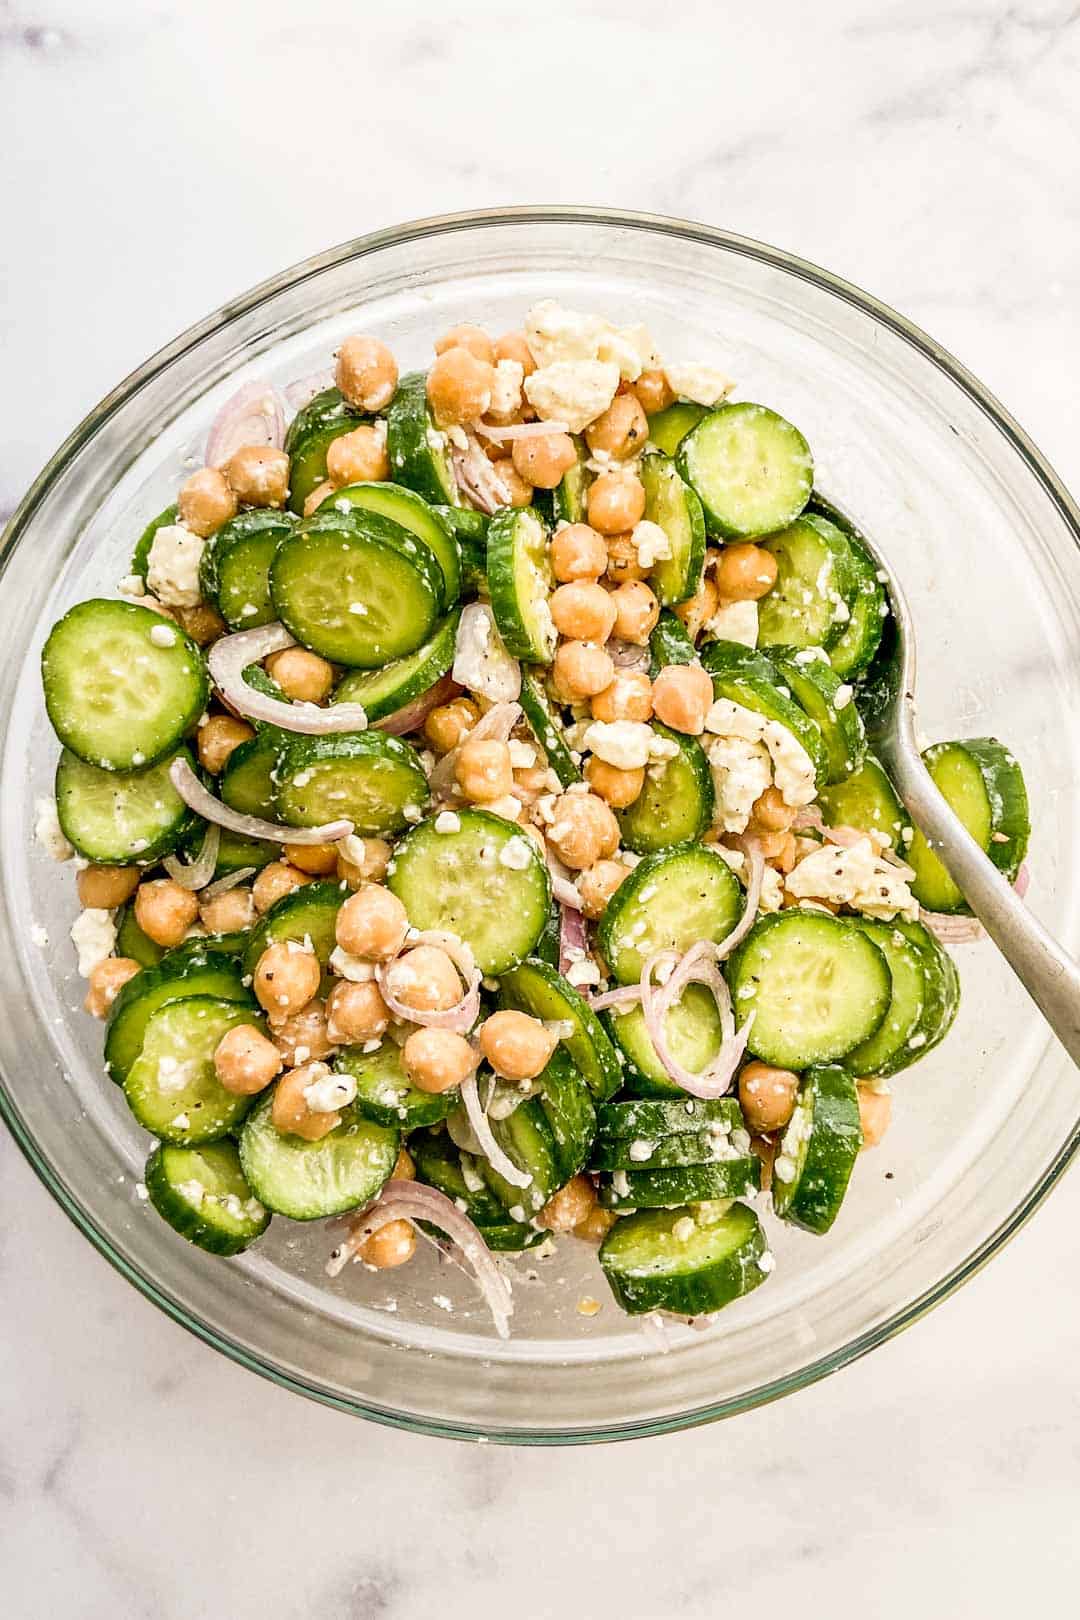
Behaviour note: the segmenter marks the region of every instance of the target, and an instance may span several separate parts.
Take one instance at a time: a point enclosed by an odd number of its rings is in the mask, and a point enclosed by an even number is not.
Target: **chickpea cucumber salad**
[[[104,1071],[153,1140],[140,1193],[181,1237],[218,1256],[238,1255],[276,1220],[329,1222],[327,1272],[403,1266],[425,1239],[472,1276],[504,1338],[513,1312],[513,1256],[551,1245],[555,1234],[590,1244],[623,1311],[708,1319],[775,1269],[764,1218],[827,1234],[860,1162],[889,1126],[892,1079],[943,1040],[958,1010],[958,974],[941,941],[973,938],[977,924],[868,747],[864,721],[881,678],[889,598],[857,530],[815,491],[812,451],[798,428],[704,361],[663,359],[643,325],[621,326],[544,300],[502,337],[462,325],[438,337],[429,369],[405,375],[377,337],[347,337],[330,371],[288,386],[245,385],[213,422],[202,465],[140,536],[117,596],[78,603],[53,626],[41,656],[45,706],[61,745],[54,799],[40,802],[37,834],[56,859],[75,858],[80,913],[71,930],[90,1013],[104,1021]],[[1030,822],[1021,767],[1000,741],[986,737],[933,744],[924,757],[947,800],[1008,879],[1021,882]]]

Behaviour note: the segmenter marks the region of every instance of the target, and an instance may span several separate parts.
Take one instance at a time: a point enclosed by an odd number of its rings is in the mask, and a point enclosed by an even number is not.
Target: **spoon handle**
[[[965,828],[940,793],[917,753],[900,747],[893,750],[889,766],[907,810],[950,873],[973,912],[1035,1002],[1074,1062],[1080,1067],[1080,966],[1037,920]]]

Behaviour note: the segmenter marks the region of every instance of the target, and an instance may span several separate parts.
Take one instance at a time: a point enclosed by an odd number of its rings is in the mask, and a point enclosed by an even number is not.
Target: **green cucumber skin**
[[[412,373],[401,379],[398,390],[387,412],[387,451],[392,473],[397,481],[412,489],[431,504],[460,505],[461,501],[446,449],[436,450],[429,441],[428,434],[436,431],[427,402],[425,373]]]
[[[952,957],[932,932],[919,922],[899,920],[894,924],[913,946],[927,957],[927,996],[923,1025],[927,1039],[916,1055],[921,1058],[942,1042],[952,1026],[958,1011],[961,993],[960,977]]]
[[[180,1236],[208,1253],[227,1258],[243,1252],[270,1226],[271,1214],[264,1209],[261,1217],[252,1217],[245,1232],[230,1231],[204,1217],[174,1186],[178,1160],[187,1150],[168,1145],[159,1145],[148,1159],[143,1176],[149,1200],[157,1212]],[[222,1141],[197,1150],[192,1154],[228,1152],[236,1161],[236,1173],[242,1179],[239,1156],[232,1142]]]
[[[302,515],[307,498],[327,477],[326,456],[330,443],[369,419],[346,403],[339,390],[335,386],[317,395],[296,414],[287,431],[283,447],[290,458],[290,486],[289,507],[294,514]]]
[[[191,947],[167,952],[157,966],[145,968],[122,987],[107,1014],[104,1057],[106,1071],[115,1082],[122,1084],[141,1047],[146,1025],[153,1013],[166,1004],[197,995],[209,995],[255,1008],[254,999],[242,981],[242,970],[235,958],[221,951],[203,948],[201,942],[193,941]]]
[[[460,618],[460,608],[454,607],[435,627],[427,641],[413,653],[373,671],[353,671],[345,675],[332,692],[329,701],[331,705],[343,702],[358,702],[364,707],[369,723],[373,724],[404,708],[429,691],[450,672],[454,660],[457,628]]]
[[[564,1184],[582,1169],[587,1161],[596,1132],[596,1110],[591,1090],[564,1048],[559,1047],[539,1078],[540,1089],[538,1098],[553,1138],[556,1164],[560,1185]]]
[[[504,1119],[491,1121],[492,1134],[503,1151],[518,1168],[532,1177],[532,1184],[524,1188],[512,1186],[484,1160],[479,1167],[487,1185],[512,1221],[512,1210],[524,1209],[526,1221],[537,1213],[561,1184],[558,1148],[546,1115],[537,1097],[530,1097]]]
[[[376,1198],[393,1172],[400,1146],[400,1133],[362,1116],[352,1104],[342,1110],[342,1123],[316,1143],[278,1133],[269,1118],[275,1087],[260,1097],[246,1119],[239,1140],[240,1163],[257,1199],[269,1210],[298,1221],[325,1219],[361,1207]],[[321,1177],[324,1186],[310,1185]]]
[[[662,668],[672,665],[683,665],[693,663],[697,656],[694,644],[681,622],[671,610],[664,608],[649,638],[649,677],[654,680]]]
[[[234,1027],[249,1024],[265,1035],[267,1030],[261,1013],[242,1003],[207,995],[190,995],[157,1007],[146,1023],[142,1048],[123,1079],[124,1096],[138,1124],[166,1143],[193,1148],[213,1143],[236,1131],[251,1105],[252,1098],[227,1091],[212,1068],[213,1053],[220,1040]],[[150,1071],[153,1048],[162,1027],[170,1040],[179,1040],[197,1020],[200,1024],[199,1040],[204,1044],[186,1047],[206,1075],[205,1090],[198,1090],[205,1082],[188,1078],[174,1096],[163,1096],[159,1068]],[[150,1059],[144,1064],[148,1046],[152,1049]]]
[[[550,664],[555,654],[556,634],[547,604],[555,584],[547,557],[547,533],[538,515],[527,508],[502,508],[490,519],[487,541],[487,573],[492,609],[501,638],[510,655],[536,665]]]
[[[678,1099],[687,1095],[670,1077],[660,1060],[651,1041],[641,1006],[637,1004],[628,1011],[606,1010],[601,1016],[616,1048],[624,1058],[624,1091],[638,1098]],[[690,1070],[700,1070],[717,1057],[722,1043],[722,1029],[719,1011],[710,992],[700,985],[689,985],[665,1019],[669,1049]],[[685,1039],[688,1025],[694,1037],[691,1042]]]
[[[597,1110],[597,1133],[605,1139],[665,1136],[681,1133],[699,1133],[713,1123],[726,1123],[730,1129],[744,1128],[743,1114],[735,1098],[725,1098],[708,1101],[693,1098],[683,1093],[679,1099],[620,1100],[602,1105]]]
[[[460,1098],[457,1087],[439,1094],[423,1092],[410,1085],[393,1043],[384,1043],[378,1052],[366,1053],[359,1047],[347,1047],[339,1051],[334,1061],[335,1070],[354,1077],[358,1086],[355,1105],[358,1111],[378,1124],[399,1129],[404,1133],[440,1123],[458,1105]],[[396,1090],[399,1100],[395,1103],[384,1100],[378,1093],[379,1070],[385,1067],[391,1072],[383,1077],[383,1084]]]
[[[575,1032],[559,1042],[586,1082],[596,1102],[603,1102],[615,1094],[622,1082],[622,1069],[610,1039],[586,1000],[555,968],[532,956],[502,975],[500,982],[500,1001],[503,1005],[526,1012],[539,1019],[566,1021],[575,1024]]]
[[[522,676],[522,684],[519,700],[526,720],[550,767],[555,773],[563,787],[582,781],[583,777],[562,734],[562,726],[549,702],[540,679],[533,673],[525,671]]]
[[[652,1208],[669,1208],[688,1203],[737,1198],[760,1189],[761,1161],[751,1153],[736,1158],[709,1163],[657,1169],[640,1168],[611,1174],[625,1176],[628,1192],[618,1193],[611,1177],[598,1190],[598,1201],[602,1207],[616,1211]]]
[[[271,944],[310,937],[316,955],[324,971],[336,944],[336,917],[346,895],[334,880],[309,883],[283,896],[265,912],[251,931],[243,960],[246,974],[253,974],[264,951]]]
[[[462,506],[452,506],[439,503],[430,508],[448,525],[456,537],[461,551],[462,591],[470,595],[487,592],[486,556],[488,517],[484,514]]]
[[[712,678],[715,697],[728,699],[786,725],[813,762],[818,790],[825,787],[829,769],[828,756],[820,728],[791,697],[785,696],[783,677],[766,653],[749,649],[739,643],[716,639],[703,650],[701,663]]]
[[[952,803],[937,776],[954,752],[964,756],[977,770],[989,810],[989,835],[983,849],[1008,882],[1013,882],[1027,850],[1030,833],[1029,801],[1021,767],[1005,746],[992,736],[936,743],[924,751],[922,760],[949,804],[963,821],[962,807]],[[914,896],[927,910],[949,914],[970,914],[970,909],[940,859],[930,850],[922,833],[917,828],[905,857],[917,872],[910,886]]]
[[[343,486],[326,503],[331,510],[355,508],[376,512],[399,524],[427,546],[437,561],[444,580],[443,609],[448,609],[461,597],[462,567],[461,548],[454,529],[421,495],[403,486],[384,481],[373,481]]]
[[[904,829],[910,827],[907,814],[894,787],[879,760],[871,754],[867,754],[859,770],[842,782],[825,787],[819,797],[820,807],[827,823],[833,826],[851,826],[861,831],[877,833],[886,838],[892,847],[903,852],[907,841],[903,838]]]
[[[813,514],[804,514],[791,525],[761,540],[762,548],[773,556],[778,568],[777,580],[759,604],[758,645],[768,651],[772,645],[790,646],[799,650],[819,646],[827,651],[837,642],[850,620],[851,603],[855,600],[856,571],[850,543],[844,533],[828,520]],[[822,591],[821,582],[827,569],[828,587]]]
[[[723,1229],[726,1244],[720,1255],[695,1265],[679,1264],[680,1247],[671,1240],[677,1222],[694,1218],[693,1211],[683,1206],[666,1211],[643,1211],[619,1219],[600,1249],[600,1263],[618,1304],[629,1314],[643,1314],[661,1310],[688,1317],[711,1314],[760,1285],[768,1275],[762,1264],[767,1251],[766,1237],[755,1214],[748,1206],[736,1202],[713,1226]],[[625,1252],[636,1242],[640,1250],[654,1250],[653,1257],[644,1263]]]
[[[681,477],[694,491],[700,500],[708,532],[723,539],[740,539],[780,530],[797,519],[809,501],[813,485],[813,461],[807,442],[795,427],[773,411],[752,402],[740,402],[721,406],[708,412],[682,439],[677,450],[676,463]],[[791,441],[785,448],[804,462],[799,478],[790,480],[790,493],[782,504],[776,499],[772,508],[752,523],[735,519],[731,502],[720,505],[721,496],[711,478],[709,465],[710,441],[717,431],[723,432],[747,423],[752,425],[760,421],[775,435]]]
[[[637,799],[617,816],[624,845],[637,854],[648,855],[676,844],[699,841],[711,825],[715,806],[715,788],[711,769],[703,748],[696,738],[673,731],[654,719],[651,726],[658,734],[677,745],[680,753],[646,772],[645,783]]]
[[[238,745],[228,757],[218,779],[218,791],[223,803],[242,814],[274,819],[275,778],[281,762],[288,734],[266,726],[253,737]]]
[[[130,840],[125,845],[113,829],[113,837],[103,836],[100,825],[95,831],[79,812],[79,797],[87,777],[99,788],[108,789],[110,784],[119,798],[127,785],[161,778],[171,761],[167,758],[135,772],[105,771],[78,758],[65,748],[57,764],[55,791],[58,818],[62,831],[79,854],[91,862],[115,865],[146,865],[177,849],[201,822],[179,797],[168,780],[161,782],[161,791],[175,801],[175,818],[153,838],[140,838],[137,850]],[[183,760],[194,770],[195,762],[188,748],[181,745],[172,757]]]
[[[857,925],[882,951],[890,970],[892,993],[889,1006],[877,1031],[843,1058],[843,1065],[849,1073],[858,1076],[886,1076],[900,1071],[921,1057],[929,1032],[925,1027],[930,961],[902,934],[889,924],[860,917],[854,919]],[[918,982],[917,1000],[908,1004],[906,1016],[899,993],[898,981],[902,974]],[[912,1036],[917,1038],[916,1049],[909,1047]],[[938,1020],[934,1019],[931,1028],[936,1031]]]
[[[731,1162],[731,1151],[727,1135],[705,1129],[694,1132],[678,1132],[663,1136],[628,1139],[624,1137],[598,1138],[593,1144],[588,1168],[593,1172],[610,1172],[621,1170],[632,1173],[714,1165],[719,1162]],[[630,1150],[640,1143],[653,1148],[646,1158],[641,1158]]]
[[[645,889],[669,879],[677,864],[685,877],[691,863],[697,871],[691,886],[708,882],[716,908],[710,936],[718,942],[734,927],[742,908],[742,889],[735,875],[721,858],[697,843],[674,846],[643,858],[610,899],[600,920],[597,937],[601,954],[619,983],[634,983],[640,976],[642,961],[640,944],[621,940],[622,921]],[[699,935],[689,938],[686,926],[665,929],[661,938],[684,951]],[[660,947],[649,940],[649,950]],[[690,932],[699,925],[695,923],[690,926]]]
[[[117,955],[137,962],[141,968],[156,966],[165,954],[164,948],[158,945],[143,932],[135,917],[133,904],[129,902],[118,912],[116,951]]]
[[[856,924],[876,943],[886,957],[895,985],[896,967],[893,959],[898,941],[915,958],[921,978],[921,998],[917,1016],[902,1029],[891,1030],[893,1006],[889,1007],[881,1026],[869,1040],[845,1056],[842,1067],[857,1077],[889,1077],[916,1063],[941,1042],[951,1026],[959,1005],[959,978],[951,958],[929,930],[919,923],[907,922],[881,923],[859,917]]]
[[[687,401],[678,401],[649,417],[649,442],[669,457],[674,457],[682,441],[690,431],[708,412],[706,407]]]
[[[651,584],[662,608],[691,598],[700,587],[703,574],[706,545],[706,528],[701,502],[692,488],[684,481],[672,460],[660,452],[644,458],[641,477],[646,493],[645,519],[658,524],[667,534],[672,557],[657,563],[651,573]]]
[[[466,1206],[465,1213],[480,1227],[517,1224],[519,1230],[523,1230],[519,1223],[507,1223],[503,1205],[491,1192],[480,1176],[482,1186],[471,1190],[466,1183],[462,1167],[462,1154],[444,1130],[420,1129],[408,1139],[408,1150],[414,1162],[418,1180],[437,1189],[453,1200],[461,1200]],[[478,1178],[480,1174],[477,1167],[473,1172]]]
[[[832,1227],[839,1213],[862,1142],[857,1091],[853,1077],[837,1066],[819,1066],[810,1068],[802,1078],[796,1109],[808,1103],[811,1109],[812,1125],[799,1175],[790,1184],[777,1179],[775,1159],[772,1188],[774,1210],[780,1218],[815,1234],[824,1234]],[[790,1126],[781,1141],[776,1158],[783,1156]]]
[[[820,729],[828,761],[828,784],[843,782],[860,769],[865,758],[867,744],[864,724],[853,699],[853,690],[843,682],[829,663],[822,659],[799,663],[795,650],[771,649],[770,654],[782,679],[790,689],[795,700]],[[847,699],[840,707],[836,707],[838,695]]]
[[[555,522],[564,522],[571,524],[587,521],[587,496],[593,477],[586,465],[587,449],[580,435],[572,435],[576,451],[576,462],[564,475],[560,482],[552,492],[552,515]]]
[[[883,582],[878,577],[878,568],[859,530],[849,518],[815,491],[807,511],[828,519],[848,539],[853,573],[853,598],[849,603],[851,618],[829,650],[830,661],[838,674],[847,681],[861,676],[875,658],[886,626],[889,621],[887,596]]]
[[[415,750],[403,740],[376,729],[358,733],[344,733],[323,737],[294,737],[284,746],[276,772],[275,805],[279,819],[290,826],[319,826],[332,819],[327,810],[350,819],[358,836],[394,836],[413,824],[415,817],[405,813],[413,807],[420,813],[426,809],[430,796],[427,779]],[[362,767],[355,801],[345,797],[338,806],[323,802],[318,793],[307,793],[312,784],[299,779],[328,767],[327,775],[332,779],[333,767],[340,762],[343,777],[350,779],[348,763]],[[380,777],[386,781],[380,789]]]
[[[272,509],[254,509],[242,512],[222,525],[207,541],[199,565],[199,584],[203,597],[217,606],[228,626],[234,630],[253,628],[269,623],[274,615],[269,593],[269,557],[278,540],[290,532],[296,521],[292,514]],[[224,589],[223,572],[237,551],[249,549],[253,541],[259,550],[269,542],[265,574],[262,582],[261,603],[254,603],[258,610],[254,615],[230,611],[230,599]]]
[[[175,503],[168,506],[146,526],[137,542],[132,555],[130,571],[134,575],[144,580],[149,566],[149,557],[158,528],[176,525],[179,515],[178,508]]]

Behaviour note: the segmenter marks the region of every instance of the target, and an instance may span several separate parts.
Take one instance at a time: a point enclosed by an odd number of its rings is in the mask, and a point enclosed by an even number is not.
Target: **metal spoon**
[[[888,594],[892,614],[877,661],[883,677],[876,685],[877,702],[864,714],[869,739],[893,781],[911,817],[948,870],[974,914],[1016,974],[1075,1063],[1080,1067],[1080,966],[1031,913],[943,798],[922,761],[916,738],[915,710],[916,642],[913,620],[906,598],[884,556],[838,507],[815,497],[815,505],[855,534],[876,562]]]

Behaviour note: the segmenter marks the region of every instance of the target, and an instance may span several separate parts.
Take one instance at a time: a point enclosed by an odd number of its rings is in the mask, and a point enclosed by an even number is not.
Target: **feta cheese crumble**
[[[350,1104],[356,1098],[357,1084],[353,1076],[341,1073],[334,1073],[325,1063],[316,1063],[311,1066],[317,1077],[304,1088],[302,1093],[310,1111],[314,1113],[333,1113]]]
[[[111,911],[99,908],[87,908],[81,912],[70,930],[70,937],[78,954],[78,972],[82,978],[88,978],[95,967],[111,955],[115,946],[117,930]]]
[[[650,761],[652,743],[656,735],[648,724],[640,721],[617,720],[612,722],[594,721],[585,730],[582,745],[605,763],[622,770],[642,769]]]
[[[56,800],[49,795],[35,799],[34,837],[37,843],[52,860],[62,862],[71,859],[75,852],[73,847],[64,834],[59,822]]]
[[[670,386],[677,396],[703,406],[713,406],[726,397],[735,387],[735,382],[717,367],[701,362],[678,362],[665,364],[665,372]]]
[[[911,868],[886,861],[876,852],[868,836],[847,849],[826,843],[799,862],[784,881],[788,894],[799,900],[821,900],[849,906],[865,915],[887,921],[899,915],[912,922],[918,919],[918,903],[911,894],[909,884],[914,875]]]
[[[198,578],[200,561],[206,542],[181,524],[164,525],[156,531],[149,555],[146,584],[159,601],[168,606],[195,606],[202,600]]]
[[[561,360],[539,369],[525,380],[524,392],[541,419],[565,422],[570,432],[581,432],[607,409],[615,395],[620,379],[619,368],[612,363],[596,360]]]

